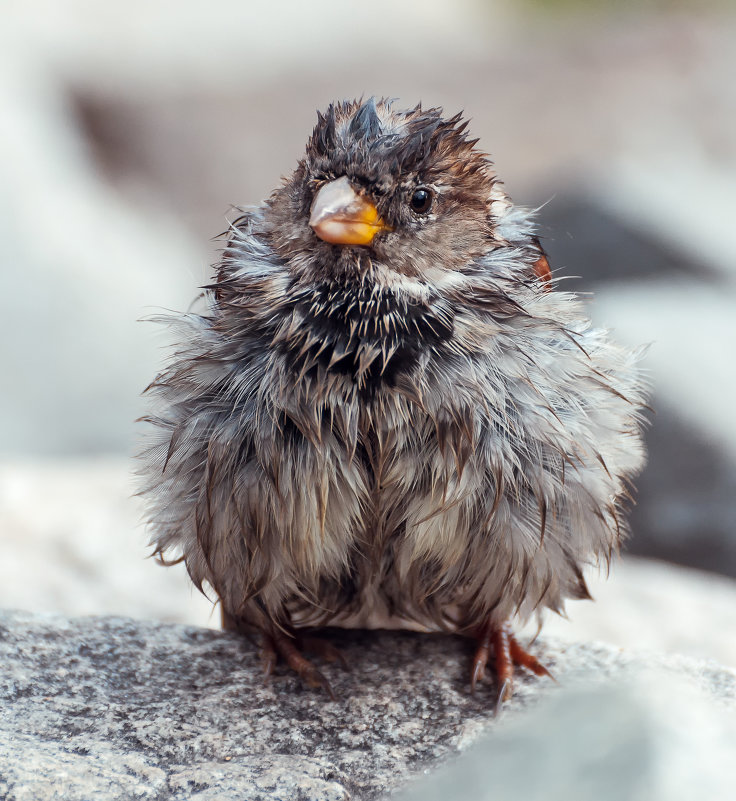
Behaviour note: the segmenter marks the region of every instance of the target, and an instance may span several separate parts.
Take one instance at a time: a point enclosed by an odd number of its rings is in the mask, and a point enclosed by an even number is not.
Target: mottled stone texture
[[[7,612],[0,615],[0,798],[12,801],[115,799],[283,799],[326,800],[379,798],[464,748],[487,727],[502,729],[516,718],[529,718],[539,696],[559,692],[551,680],[520,676],[514,698],[497,721],[492,718],[493,687],[487,683],[473,698],[468,691],[469,643],[459,638],[402,633],[336,632],[330,638],[342,649],[354,670],[346,673],[334,665],[324,666],[339,697],[335,703],[282,670],[268,683],[261,678],[257,649],[249,641],[215,631],[117,618],[67,618]],[[709,697],[735,704],[736,674],[717,665],[675,658],[632,656],[609,647],[539,641],[533,648],[565,686],[581,676],[629,680],[645,663],[658,673],[679,674]]]

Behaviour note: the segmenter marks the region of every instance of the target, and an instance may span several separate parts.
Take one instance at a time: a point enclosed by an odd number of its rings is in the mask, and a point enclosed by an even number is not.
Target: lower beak
[[[389,229],[380,217],[374,204],[354,190],[347,177],[343,176],[322,186],[316,194],[312,205],[309,223],[318,237],[329,243],[344,245],[369,245],[378,232]]]

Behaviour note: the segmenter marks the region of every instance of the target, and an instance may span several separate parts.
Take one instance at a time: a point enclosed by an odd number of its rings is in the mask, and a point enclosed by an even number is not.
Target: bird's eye
[[[428,213],[432,205],[433,197],[431,190],[421,187],[415,190],[410,199],[410,208],[417,214],[424,214]]]

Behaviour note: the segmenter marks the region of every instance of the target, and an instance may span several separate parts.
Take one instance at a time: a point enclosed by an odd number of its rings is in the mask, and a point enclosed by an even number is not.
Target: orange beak
[[[383,230],[390,230],[380,217],[374,204],[354,190],[347,177],[343,176],[322,186],[316,194],[312,205],[309,223],[318,237],[329,243],[344,245],[369,245],[377,233]]]

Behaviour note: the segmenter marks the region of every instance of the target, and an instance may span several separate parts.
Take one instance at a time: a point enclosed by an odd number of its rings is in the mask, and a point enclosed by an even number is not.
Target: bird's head
[[[395,111],[388,100],[366,100],[331,104],[324,114],[319,113],[317,124],[296,170],[269,199],[264,220],[272,246],[299,271],[318,276],[362,273],[369,265],[378,265],[396,274],[421,278],[441,270],[461,270],[494,246],[494,218],[509,206],[487,156],[475,148],[477,140],[469,139],[460,114],[444,120],[441,109]]]

